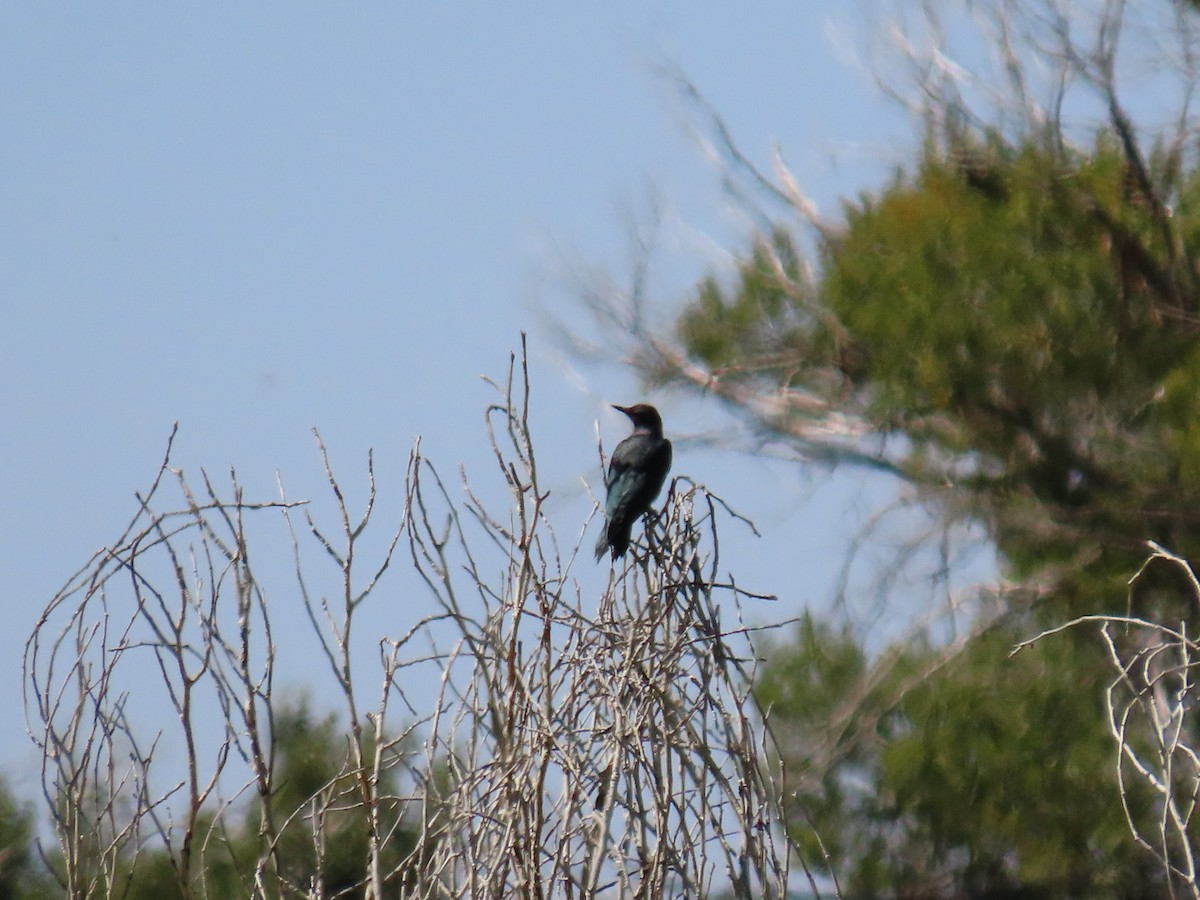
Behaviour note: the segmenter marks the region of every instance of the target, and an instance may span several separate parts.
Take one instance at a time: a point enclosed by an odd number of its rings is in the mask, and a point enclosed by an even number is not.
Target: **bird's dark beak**
[[[611,407],[619,411],[620,411],[632,419],[632,416],[630,408],[614,404],[612,404]]]

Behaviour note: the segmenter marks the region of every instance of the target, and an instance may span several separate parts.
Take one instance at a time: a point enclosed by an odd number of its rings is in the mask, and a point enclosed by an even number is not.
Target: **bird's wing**
[[[662,475],[655,488],[655,497],[659,493],[671,468],[673,456],[672,443],[668,440],[664,438],[656,453],[656,459],[660,468]]]
[[[611,458],[607,481],[606,516],[611,520],[629,515],[638,515],[659,493],[671,461],[671,442],[641,435],[634,435],[618,444]],[[652,450],[650,444],[658,444]]]
[[[616,471],[610,470],[610,482],[606,502],[606,517],[611,521],[624,517],[627,510],[634,506],[634,502],[642,492],[646,478],[643,472],[630,468],[624,468]]]

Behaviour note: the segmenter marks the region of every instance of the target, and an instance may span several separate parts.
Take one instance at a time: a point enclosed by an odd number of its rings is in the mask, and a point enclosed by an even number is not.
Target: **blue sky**
[[[585,260],[625,274],[628,216],[654,191],[669,210],[666,247],[653,281],[657,301],[668,313],[707,269],[721,269],[748,234],[749,221],[721,191],[719,174],[689,134],[697,120],[659,68],[678,67],[706,94],[752,159],[768,166],[774,142],[824,209],[880,180],[913,139],[912,124],[836,51],[831,33],[861,34],[856,5],[800,4],[611,3],[599,4],[406,4],[4,5],[0,10],[0,258],[3,536],[0,563],[8,626],[0,635],[0,767],[24,794],[33,782],[35,757],[21,726],[20,651],[39,610],[71,573],[124,527],[155,470],[173,421],[181,422],[174,464],[222,474],[235,465],[250,497],[273,497],[277,470],[295,497],[320,493],[323,479],[309,429],[317,425],[344,477],[359,484],[367,447],[375,448],[383,487],[398,491],[408,450],[416,436],[445,469],[490,474],[481,409],[491,398],[479,375],[501,376],[522,329],[530,332],[535,420],[555,515],[569,534],[589,511],[580,475],[597,484],[595,422],[610,447],[627,428],[605,404],[639,399],[636,381],[618,365],[589,367],[564,360],[540,310],[586,328],[571,301],[564,260]],[[858,472],[812,478],[797,465],[688,448],[687,437],[721,419],[672,395],[658,395],[670,433],[679,440],[675,468],[707,483],[759,523],[764,539],[736,544],[738,580],[782,599],[763,620],[826,603],[845,541],[880,495]]]

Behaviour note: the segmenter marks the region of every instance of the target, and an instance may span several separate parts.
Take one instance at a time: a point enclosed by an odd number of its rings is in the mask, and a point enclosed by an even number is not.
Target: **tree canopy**
[[[926,634],[869,654],[855,630],[807,617],[793,643],[776,646],[757,687],[800,784],[801,834],[820,834],[851,893],[941,896],[989,894],[1160,896],[1169,889],[1161,866],[1130,838],[1128,825],[1162,813],[1153,796],[1119,791],[1103,696],[1113,674],[1093,630],[1068,631],[1012,657],[1018,641],[1087,613],[1128,613],[1171,624],[1196,623],[1195,599],[1175,568],[1154,567],[1129,590],[1149,540],[1200,560],[1195,510],[1200,509],[1200,268],[1200,172],[1192,144],[1187,89],[1171,130],[1142,128],[1126,111],[1118,76],[1119,35],[1134,5],[1108,5],[1094,21],[1091,45],[1057,3],[1038,3],[1029,15],[1051,25],[1045,43],[1034,42],[1031,22],[1010,5],[990,19],[992,48],[1009,53],[1011,102],[982,117],[952,81],[924,81],[924,137],[916,157],[880,188],[845,203],[839,222],[815,221],[793,184],[778,187],[807,222],[778,225],[755,239],[733,276],[706,277],[676,320],[674,337],[651,338],[641,357],[649,375],[716,393],[765,433],[791,442],[803,459],[884,468],[915,490],[949,527],[981,527],[998,552],[1003,576],[976,605],[970,638],[948,647]],[[1146,3],[1137,10],[1174,14],[1154,40],[1194,50],[1197,13],[1179,4]],[[1101,101],[1105,119],[1083,130],[1061,118],[1063,92],[1080,84]],[[1036,64],[1059,74],[1059,107],[1033,104],[1026,93]],[[1195,72],[1182,66],[1170,73],[1194,88]]]

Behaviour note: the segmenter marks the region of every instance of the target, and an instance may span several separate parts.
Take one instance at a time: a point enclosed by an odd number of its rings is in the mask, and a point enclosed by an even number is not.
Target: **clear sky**
[[[118,536],[158,464],[172,422],[181,422],[175,465],[222,474],[235,465],[251,497],[272,498],[279,470],[294,497],[320,493],[323,482],[309,429],[318,425],[345,479],[359,485],[367,448],[374,447],[384,488],[398,494],[408,448],[417,436],[443,467],[490,475],[481,410],[490,397],[479,375],[501,376],[522,329],[529,331],[535,378],[533,406],[553,514],[570,534],[589,513],[580,475],[597,484],[595,422],[610,447],[628,428],[605,404],[638,400],[636,380],[618,366],[588,367],[565,361],[539,309],[587,327],[572,305],[563,259],[585,260],[624,275],[628,217],[654,190],[669,210],[666,248],[653,284],[664,311],[685,300],[687,286],[741,247],[750,223],[721,191],[719,174],[688,132],[698,122],[659,68],[677,65],[707,95],[753,160],[768,166],[774,141],[824,210],[878,181],[912,141],[913,127],[840,52],[832,34],[862,34],[857,4],[608,3],[408,4],[224,3],[4,4],[0,9],[0,365],[2,373],[0,580],[6,621],[0,644],[0,767],[24,794],[36,778],[20,697],[20,649],[44,603],[92,552]],[[718,420],[671,395],[657,397],[677,447],[675,468],[707,483],[758,522],[765,535],[727,563],[749,587],[781,595],[764,620],[825,603],[846,539],[872,502],[858,472],[808,479],[801,466],[688,448],[687,437]],[[303,685],[304,673],[284,673],[281,681]]]

